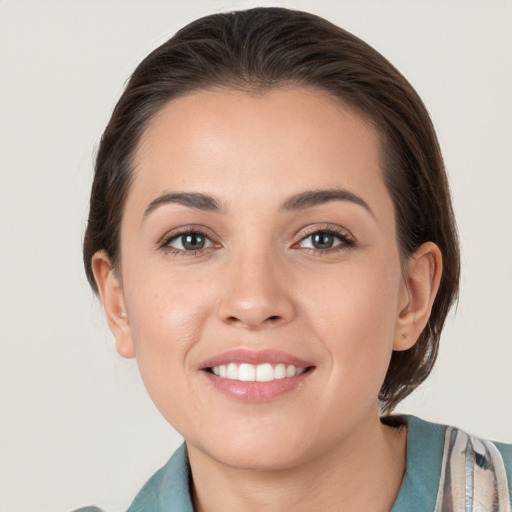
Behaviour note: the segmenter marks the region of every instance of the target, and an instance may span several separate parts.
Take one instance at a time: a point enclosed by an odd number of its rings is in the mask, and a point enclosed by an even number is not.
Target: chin
[[[187,441],[187,447],[198,450],[211,459],[234,469],[258,471],[264,472],[286,470],[299,465],[310,459],[312,448],[304,443],[304,437],[299,436],[298,430],[293,431],[281,429],[277,432],[262,427],[255,431],[248,429],[241,433],[226,432],[221,436],[213,434],[207,440],[203,437],[199,442]]]
[[[228,467],[239,470],[266,472],[286,470],[300,465],[303,461],[305,455],[295,450],[288,450],[280,448],[279,450],[263,449],[256,446],[251,448],[233,449],[227,448],[222,450],[219,454],[210,452],[209,456]]]

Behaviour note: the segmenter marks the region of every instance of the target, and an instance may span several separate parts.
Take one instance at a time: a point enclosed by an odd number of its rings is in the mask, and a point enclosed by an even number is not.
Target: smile
[[[273,349],[253,350],[246,348],[235,348],[216,355],[202,362],[199,366],[200,374],[207,384],[224,395],[236,401],[253,404],[275,400],[291,392],[296,391],[302,388],[306,380],[310,380],[316,367],[313,362],[305,360],[283,351]]]
[[[247,382],[268,382],[280,379],[290,378],[300,375],[307,370],[303,367],[299,367],[289,364],[280,363],[273,365],[270,363],[265,363],[256,365],[247,363],[229,363],[211,367],[209,370],[215,375],[223,378]]]

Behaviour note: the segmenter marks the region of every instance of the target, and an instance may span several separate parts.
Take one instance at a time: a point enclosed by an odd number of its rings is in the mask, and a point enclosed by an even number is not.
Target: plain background
[[[435,421],[454,424],[482,436],[512,442],[512,354],[511,331],[512,303],[512,2],[504,0],[400,0],[247,2],[135,0],[57,1],[0,0],[0,512],[64,512],[93,502],[109,512],[123,511],[148,477],[166,461],[181,439],[158,414],[141,385],[135,363],[117,357],[100,306],[87,286],[81,265],[81,249],[95,147],[124,83],[136,64],[149,52],[189,21],[212,12],[262,5],[282,5],[318,13],[366,40],[393,62],[419,91],[434,119],[449,172],[463,251],[463,273],[460,303],[456,314],[450,316],[443,338],[439,360],[432,377],[398,409]]]

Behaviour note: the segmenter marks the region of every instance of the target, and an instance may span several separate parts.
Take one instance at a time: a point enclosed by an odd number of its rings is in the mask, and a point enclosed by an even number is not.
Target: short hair
[[[460,267],[459,244],[446,173],[435,131],[423,102],[402,74],[379,53],[365,42],[324,19],[310,13],[274,7],[253,9],[210,15],[190,23],[145,58],[132,74],[104,132],[98,149],[90,202],[90,209],[83,247],[86,275],[94,291],[98,292],[91,266],[91,258],[97,250],[106,250],[115,271],[119,265],[120,226],[125,200],[130,186],[135,152],[139,141],[150,120],[168,102],[193,91],[224,88],[259,93],[285,86],[310,87],[327,93],[371,122],[381,137],[381,157],[385,183],[395,207],[397,240],[402,263],[426,241],[434,242],[442,253],[443,271],[439,289],[427,324],[413,348],[403,351],[394,351],[379,396],[382,411],[388,413],[429,375],[437,356],[440,336],[448,312],[458,294]]]

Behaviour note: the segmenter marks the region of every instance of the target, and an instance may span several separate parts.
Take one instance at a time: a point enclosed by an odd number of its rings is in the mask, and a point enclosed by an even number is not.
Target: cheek
[[[375,265],[353,265],[333,274],[328,278],[309,283],[309,291],[301,295],[309,298],[303,309],[309,312],[310,321],[315,327],[318,338],[322,340],[326,348],[331,354],[333,367],[342,373],[374,369],[380,373],[386,371],[393,345],[397,314],[397,303],[401,280],[400,268],[398,264],[389,265],[374,261]]]
[[[184,279],[178,275],[163,271],[138,273],[136,280],[139,285],[127,290],[127,307],[133,342],[135,346],[137,360],[143,374],[148,366],[152,372],[165,365],[168,372],[169,367],[186,368],[186,357],[200,337],[202,330],[211,310],[211,300],[200,280]]]
[[[139,273],[137,281],[140,285],[129,290],[127,308],[138,368],[145,386],[154,403],[163,415],[179,430],[180,424],[175,424],[176,418],[186,417],[194,407],[190,395],[190,390],[186,384],[191,374],[194,370],[190,362],[194,358],[190,357],[197,345],[210,312],[211,298],[206,295],[202,285],[194,280],[189,280],[185,283],[174,275],[172,279],[163,272],[157,272],[146,275]]]

